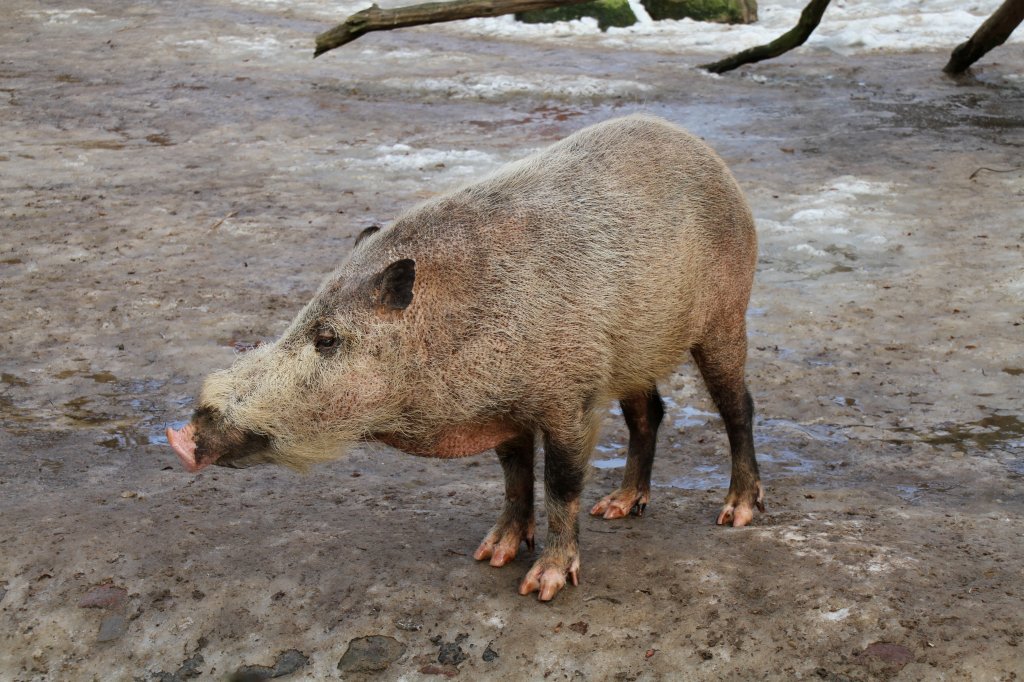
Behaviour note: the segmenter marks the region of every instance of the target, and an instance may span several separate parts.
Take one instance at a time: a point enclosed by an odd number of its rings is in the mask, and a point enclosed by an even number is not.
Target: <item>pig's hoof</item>
[[[622,518],[632,513],[642,518],[649,499],[649,492],[641,492],[634,489],[626,489],[620,488],[597,502],[589,513],[595,516],[601,516],[605,519],[613,519]]]
[[[524,528],[517,525],[496,525],[487,535],[474,553],[474,559],[479,561],[489,559],[491,566],[500,567],[505,565],[513,560],[517,554],[521,542],[525,542],[530,550],[534,550],[534,525],[532,521]]]
[[[574,555],[570,560],[563,561],[558,558],[542,555],[526,575],[519,587],[519,595],[526,595],[536,591],[540,593],[537,598],[541,601],[549,601],[565,586],[567,575],[574,586],[578,585],[579,563],[578,555]]]
[[[750,523],[754,516],[754,506],[763,513],[765,509],[764,499],[765,495],[763,487],[758,480],[755,493],[746,495],[730,492],[722,509],[717,519],[717,525],[731,525],[735,527],[741,527]]]

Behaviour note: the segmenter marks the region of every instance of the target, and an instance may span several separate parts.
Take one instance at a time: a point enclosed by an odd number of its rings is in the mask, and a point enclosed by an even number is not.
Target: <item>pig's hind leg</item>
[[[631,513],[642,516],[650,498],[650,482],[658,429],[664,415],[664,403],[655,385],[647,392],[621,400],[620,404],[629,432],[629,441],[627,459],[622,484],[617,490],[599,500],[590,511],[591,515],[602,516],[606,519],[622,518]]]
[[[498,446],[496,451],[504,473],[505,483],[505,501],[503,510],[498,520],[473,554],[476,560],[490,559],[490,565],[497,567],[503,566],[515,558],[521,543],[525,541],[531,552],[534,547],[534,476],[533,472],[534,456],[534,433],[522,434]]]
[[[710,325],[714,332],[692,349],[692,353],[711,396],[725,422],[731,451],[731,481],[725,503],[717,519],[717,525],[745,526],[753,519],[755,507],[764,512],[764,493],[755,456],[752,430],[754,411],[753,402],[744,380],[747,343],[744,324],[741,317],[740,322]]]

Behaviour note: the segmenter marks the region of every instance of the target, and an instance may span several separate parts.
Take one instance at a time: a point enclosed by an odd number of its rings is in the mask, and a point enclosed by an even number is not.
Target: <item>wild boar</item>
[[[665,410],[657,386],[690,352],[724,421],[732,455],[732,481],[717,523],[745,526],[764,502],[752,436],[753,403],[745,384],[746,340],[745,317],[756,261],[756,236],[751,212],[727,166],[709,147],[674,124],[652,116],[634,115],[594,125],[477,181],[417,206],[380,231],[368,230],[276,342],[251,351],[205,381],[191,422],[179,431],[168,429],[169,442],[189,472],[214,463],[230,465],[272,462],[300,469],[338,456],[348,444],[376,440],[414,455],[453,458],[495,449],[506,477],[504,510],[473,556],[499,567],[513,560],[522,542],[534,545],[534,440],[543,440],[545,502],[549,525],[545,546],[518,590],[549,601],[570,578],[577,585],[580,561],[577,518],[588,465],[602,415],[618,399],[631,436],[622,486],[596,503],[590,513],[611,519],[643,511],[649,500],[656,434]]]

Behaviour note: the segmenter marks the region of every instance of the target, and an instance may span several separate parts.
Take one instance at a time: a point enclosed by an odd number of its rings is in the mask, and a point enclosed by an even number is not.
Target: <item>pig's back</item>
[[[407,313],[410,335],[428,345],[438,376],[460,376],[452,385],[453,395],[471,383],[488,390],[488,403],[505,398],[515,403],[532,391],[541,402],[584,390],[616,397],[643,390],[672,371],[702,335],[712,306],[733,305],[741,317],[749,294],[756,249],[752,218],[735,182],[722,161],[707,146],[678,127],[654,117],[632,116],[589,127],[531,156],[501,168],[492,175],[413,209],[380,235],[366,255],[373,260],[406,257],[417,259],[417,299]]]
[[[588,128],[465,190],[482,212],[502,218],[487,223],[492,251],[512,251],[505,267],[523,269],[530,276],[518,278],[524,287],[517,296],[540,309],[534,330],[544,335],[537,347],[568,349],[559,361],[607,378],[618,393],[642,390],[677,367],[686,351],[701,339],[710,308],[731,305],[745,311],[756,257],[754,224],[742,194],[723,162],[704,143],[672,124],[649,116],[632,116]]]

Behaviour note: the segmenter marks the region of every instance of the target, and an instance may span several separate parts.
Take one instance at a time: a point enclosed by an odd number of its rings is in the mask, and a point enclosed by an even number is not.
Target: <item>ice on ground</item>
[[[822,618],[829,621],[840,621],[846,619],[850,613],[849,607],[845,607],[835,611],[822,613]]]
[[[595,78],[591,76],[566,77],[552,74],[524,75],[511,75],[491,72],[468,74],[454,77],[432,78],[397,77],[381,80],[381,86],[405,91],[444,95],[448,97],[463,99],[492,99],[515,95],[534,94],[552,97],[607,97],[638,94],[650,90],[650,86],[629,80]]]
[[[791,212],[787,215],[771,214],[757,217],[757,225],[762,238],[762,252],[769,256],[785,251],[802,255],[810,261],[819,261],[823,267],[839,267],[854,269],[859,265],[857,261],[883,252],[899,232],[909,227],[908,219],[891,213],[889,207],[899,191],[892,183],[869,181],[851,176],[839,176],[806,194],[792,196],[786,204]]]
[[[453,174],[469,174],[489,170],[498,164],[499,160],[490,154],[476,150],[440,150],[428,148],[415,148],[405,144],[394,144],[375,147],[375,155],[368,158],[347,158],[342,161],[351,169],[385,168],[398,172],[442,168]]]
[[[414,61],[428,59],[438,62],[472,62],[473,58],[468,55],[455,52],[442,52],[426,49],[387,49],[365,48],[360,51],[360,56],[377,60]]]
[[[304,42],[293,40],[285,42],[272,35],[259,35],[255,36],[218,36],[212,39],[196,38],[173,42],[174,47],[183,50],[199,50],[204,52],[221,51],[236,55],[248,56],[279,60],[286,57],[297,58],[307,47]]]
[[[33,11],[27,11],[26,15],[38,20],[42,20],[47,23],[56,24],[77,24],[81,18],[91,18],[97,14],[94,10],[86,8],[79,8],[77,9],[56,9]]]

